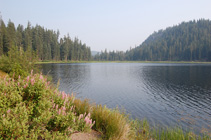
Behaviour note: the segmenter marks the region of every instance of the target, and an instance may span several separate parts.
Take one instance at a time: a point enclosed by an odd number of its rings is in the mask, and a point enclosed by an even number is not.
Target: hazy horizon
[[[99,51],[107,49],[109,51],[115,50],[124,51],[139,45],[150,35],[155,31],[180,24],[182,22],[187,22],[191,20],[206,19],[211,19],[211,8],[210,10],[211,1],[205,0],[199,1],[195,0],[191,0],[184,1],[180,0],[176,1],[169,1],[165,0],[157,1],[153,0],[145,1],[134,0],[130,1],[123,0],[110,1],[112,0],[102,1],[93,0],[87,1],[82,0],[76,1],[68,0],[56,1],[40,1],[42,0],[32,1],[22,0],[22,2],[18,1],[12,1],[0,0],[0,11],[5,24],[7,24],[10,18],[16,27],[20,24],[26,27],[28,22],[31,22],[32,26],[36,26],[36,24],[55,31],[60,30],[60,38],[69,33],[71,38],[77,37],[84,43],[91,47],[91,51]]]

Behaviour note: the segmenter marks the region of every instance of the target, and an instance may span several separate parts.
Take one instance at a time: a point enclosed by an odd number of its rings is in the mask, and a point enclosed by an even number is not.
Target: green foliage
[[[210,41],[211,36],[210,31],[211,33],[211,21],[202,19],[197,21],[184,22],[176,26],[167,28],[164,30],[160,30],[157,32],[155,32],[151,35],[139,46],[133,49],[132,49],[125,54],[127,59],[130,60],[136,60],[159,61],[211,61],[211,39]]]
[[[36,72],[37,68],[35,67],[35,63],[37,59],[35,54],[32,53],[28,51],[25,52],[20,49],[17,48],[19,47],[12,47],[8,53],[7,57],[6,55],[1,56],[0,61],[0,70],[1,70],[7,73],[12,77],[16,79],[17,79],[19,75],[26,77],[30,72],[33,68]]]
[[[121,114],[117,108],[113,110],[109,109],[105,106],[98,105],[93,108],[92,114],[92,118],[97,121],[95,122],[97,123],[93,127],[99,131],[103,132],[105,139],[128,139],[129,133],[130,128],[128,124],[128,117],[123,114]]]
[[[4,79],[0,79],[0,139],[45,139],[67,139],[70,135],[76,131],[90,131],[90,128],[94,125],[90,117],[90,114],[86,115],[85,114],[77,116],[75,112],[75,108],[73,105],[74,97],[70,96],[63,92],[59,92],[56,88],[52,87],[45,77],[39,74],[34,75],[32,74],[25,78],[21,78],[20,75],[17,80],[11,78],[5,77]]]
[[[95,122],[93,128],[100,132],[102,132],[104,135],[104,139],[111,139],[109,140],[115,139],[113,140],[120,139],[127,139],[131,137],[131,133],[133,133],[133,131],[130,131],[130,128],[128,116],[125,115],[119,112],[118,108],[117,108],[113,110],[109,109],[105,106],[97,105],[92,105],[87,101],[89,100],[80,101],[82,100],[75,100],[73,104],[75,105],[76,109],[76,113],[80,114],[89,112],[91,113],[91,117]]]
[[[91,60],[91,52],[90,48],[86,44],[82,44],[80,40],[77,39],[79,38],[71,39],[68,35],[63,38],[59,39],[59,31],[56,32],[52,30],[45,29],[45,28],[38,25],[37,24],[34,28],[29,21],[28,24],[26,28],[19,24],[16,30],[14,23],[10,21],[9,21],[7,26],[6,27],[3,21],[4,20],[0,20],[1,24],[0,29],[0,56],[5,55],[6,55],[11,48],[16,45],[22,48],[24,52],[27,51],[35,52],[39,59],[40,60],[52,60],[57,61],[61,60],[68,61],[66,60],[79,61],[83,60],[87,61]],[[62,40],[59,43],[58,40]]]
[[[88,99],[83,100],[83,101],[79,99],[75,99],[73,103],[76,107],[75,112],[76,110],[77,115],[78,115],[86,113],[87,114],[92,111],[92,105],[90,104]]]
[[[131,129],[132,129],[134,133],[135,131],[134,139],[141,140],[146,140],[152,138],[152,136],[149,125],[147,121],[148,120],[143,119],[145,120],[139,121],[141,120],[132,120],[130,124],[131,125]]]

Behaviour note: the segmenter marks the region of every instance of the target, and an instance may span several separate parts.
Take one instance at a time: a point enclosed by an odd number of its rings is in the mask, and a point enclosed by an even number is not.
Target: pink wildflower
[[[40,79],[43,80],[43,76],[41,75],[40,74]]]
[[[34,85],[35,81],[33,77],[31,80],[31,85]]]
[[[60,116],[61,113],[61,109],[59,109],[58,113]]]
[[[55,106],[55,102],[53,105],[53,109]]]
[[[62,110],[66,111],[65,105],[63,108],[62,106]]]
[[[10,109],[6,112],[9,114],[11,110]]]
[[[89,122],[89,124],[92,124],[92,119],[90,119]]]
[[[89,118],[87,117],[85,117],[84,121],[85,121],[87,125],[89,122]]]
[[[65,97],[65,92],[63,90],[62,95],[62,99],[66,98]]]
[[[66,115],[66,113],[63,109],[62,114],[65,115]]]
[[[33,74],[33,68],[31,71],[31,77]]]
[[[18,81],[18,86],[20,86],[20,83]]]
[[[74,117],[73,122],[75,122],[75,118]]]
[[[88,113],[87,117],[90,118],[90,113]]]
[[[58,103],[56,106],[56,109],[58,109]]]
[[[19,74],[18,80],[19,79],[21,78]]]
[[[89,127],[92,128],[92,127],[95,123],[95,120],[91,126]]]
[[[29,80],[29,76],[27,76],[27,83]]]
[[[2,117],[3,117],[4,119],[5,115],[4,113]]]
[[[24,88],[27,88],[28,87],[28,83],[27,82],[25,86],[24,84]]]
[[[80,114],[79,117],[79,121],[82,117],[83,119],[83,114]]]
[[[71,106],[70,111],[72,111],[73,107],[74,106]]]

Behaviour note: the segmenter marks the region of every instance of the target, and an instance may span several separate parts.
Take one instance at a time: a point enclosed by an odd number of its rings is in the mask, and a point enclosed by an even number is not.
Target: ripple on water
[[[102,104],[112,108],[117,106],[125,108],[128,113],[131,113],[132,117],[142,119],[147,118],[150,124],[158,124],[164,126],[179,125],[186,129],[192,129],[198,133],[203,129],[211,130],[210,123],[211,125],[211,65],[189,64],[125,64],[109,63],[104,64],[98,63],[100,64],[46,64],[42,65],[44,75],[48,73],[52,76],[55,83],[60,79],[60,85],[59,89],[68,93],[75,92],[76,96],[83,99],[85,98],[89,98],[98,104]]]

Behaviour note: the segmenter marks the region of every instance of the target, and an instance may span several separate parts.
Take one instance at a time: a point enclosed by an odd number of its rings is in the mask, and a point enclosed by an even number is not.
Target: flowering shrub
[[[41,74],[36,74],[34,75],[32,70],[31,75],[30,75],[22,79],[19,75],[17,80],[12,79],[7,77],[3,79],[0,79],[0,139],[42,139],[44,138],[49,139],[61,139],[66,138],[70,135],[76,131],[89,131],[93,124],[92,120],[90,118],[90,114],[87,115],[85,114],[77,116],[75,112],[75,108],[73,105],[74,97],[67,94],[63,92],[59,92],[56,88],[52,87],[45,77]]]
[[[76,124],[78,125],[78,131],[85,131],[83,130],[87,131],[91,129],[89,128],[93,128],[91,127],[95,124],[95,120],[93,123],[91,118],[89,117],[91,117],[89,112],[88,114],[87,117],[85,112],[84,114],[80,114],[78,120],[76,120]]]

